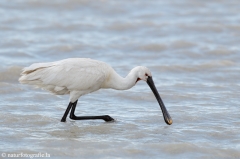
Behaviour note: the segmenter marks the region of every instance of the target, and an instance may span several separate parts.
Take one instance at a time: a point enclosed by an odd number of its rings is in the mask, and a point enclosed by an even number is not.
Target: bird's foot
[[[74,114],[70,114],[70,119],[75,120],[94,120],[101,119],[107,122],[111,122],[115,120],[114,119],[108,115],[96,116],[75,116]],[[66,122],[64,120],[61,122]]]
[[[114,120],[111,116],[107,115],[104,115],[103,118],[104,121],[109,122],[113,122]]]
[[[66,122],[66,119],[61,119],[61,122]]]

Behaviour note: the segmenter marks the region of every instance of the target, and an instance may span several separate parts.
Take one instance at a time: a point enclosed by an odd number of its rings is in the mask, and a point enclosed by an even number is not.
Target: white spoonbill
[[[159,104],[162,111],[165,122],[170,125],[172,124],[172,120],[156,88],[152,79],[152,75],[149,69],[143,66],[138,66],[132,69],[128,75],[124,78],[117,74],[112,67],[107,64],[103,62],[91,59],[81,58],[70,58],[54,62],[44,63],[35,63],[28,67],[24,68],[19,79],[19,83],[34,85],[41,88],[49,91],[57,95],[61,95],[70,94],[70,101],[68,106],[60,122],[65,122],[68,114],[71,109],[70,118],[73,120],[78,120],[101,119],[107,121],[114,121],[114,119],[108,115],[96,116],[75,116],[74,112],[79,98],[83,95],[96,91],[102,88],[105,89],[110,88],[118,90],[126,90],[132,87],[140,80],[146,81],[149,86],[153,92]]]

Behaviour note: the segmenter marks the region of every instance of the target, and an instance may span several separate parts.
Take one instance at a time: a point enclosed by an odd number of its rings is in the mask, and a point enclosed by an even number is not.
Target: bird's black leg
[[[114,119],[108,115],[96,116],[75,116],[75,114],[74,114],[77,103],[77,102],[78,101],[74,102],[70,113],[70,119],[75,120],[88,120],[101,119],[107,122],[112,121],[114,121]]]
[[[61,122],[65,122],[66,120],[66,118],[68,114],[74,103],[70,102],[61,120]]]

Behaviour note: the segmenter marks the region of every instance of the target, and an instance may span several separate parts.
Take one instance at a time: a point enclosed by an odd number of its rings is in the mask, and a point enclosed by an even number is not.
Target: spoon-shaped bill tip
[[[166,124],[171,125],[173,122],[170,116],[170,118],[165,118],[164,116],[164,119],[166,123]]]

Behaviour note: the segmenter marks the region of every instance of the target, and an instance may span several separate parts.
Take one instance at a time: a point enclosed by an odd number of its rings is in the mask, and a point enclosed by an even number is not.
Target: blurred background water
[[[72,0],[17,0],[13,1],[1,0],[0,5],[0,101],[1,115],[0,143],[0,153],[30,153],[47,152],[53,158],[213,158],[240,158],[240,115],[239,106],[240,84],[240,46],[240,1],[234,0],[203,1],[195,0],[170,1],[154,0],[148,1]],[[169,126],[165,124],[159,107],[151,91],[144,82],[140,82],[129,91],[102,90],[80,98],[76,113],[78,115],[96,115],[109,114],[118,121],[111,123],[106,123],[102,121],[72,121],[68,118],[66,123],[61,123],[60,120],[68,104],[68,96],[54,96],[47,92],[28,86],[19,84],[18,79],[22,68],[36,62],[48,62],[72,57],[86,57],[103,61],[111,65],[120,75],[125,76],[134,67],[138,65],[147,66],[152,72],[155,83],[173,120],[173,124]]]

